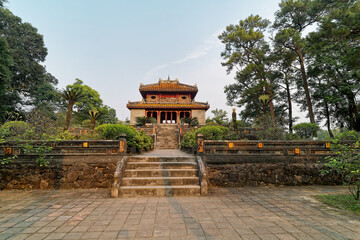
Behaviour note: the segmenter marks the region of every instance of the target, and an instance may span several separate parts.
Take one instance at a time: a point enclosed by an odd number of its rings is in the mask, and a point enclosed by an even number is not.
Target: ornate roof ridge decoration
[[[197,85],[190,85],[184,84],[179,82],[178,77],[174,80],[170,80],[170,77],[167,78],[169,79],[165,80],[164,80],[160,78],[159,79],[158,83],[150,84],[140,84],[140,88],[139,89],[141,93],[144,92],[188,92],[197,93],[198,91]]]

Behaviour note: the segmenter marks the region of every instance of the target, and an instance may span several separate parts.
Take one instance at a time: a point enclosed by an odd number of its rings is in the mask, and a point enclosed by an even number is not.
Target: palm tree
[[[80,100],[84,97],[83,92],[79,89],[64,89],[61,93],[62,98],[68,102],[68,107],[66,117],[65,125],[64,127],[64,131],[68,130],[69,128],[71,118],[74,104]]]
[[[95,128],[95,122],[100,116],[100,115],[99,111],[94,110],[90,110],[89,113],[90,118],[91,122],[90,127],[91,131],[93,132]]]

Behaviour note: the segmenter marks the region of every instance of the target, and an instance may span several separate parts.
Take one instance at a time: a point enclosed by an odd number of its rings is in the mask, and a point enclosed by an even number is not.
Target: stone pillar
[[[199,154],[203,154],[204,150],[204,141],[203,134],[200,133],[196,136],[198,137],[197,144],[197,153]]]
[[[122,133],[120,135],[120,141],[119,152],[122,153],[126,153],[127,151],[127,145],[126,134]]]

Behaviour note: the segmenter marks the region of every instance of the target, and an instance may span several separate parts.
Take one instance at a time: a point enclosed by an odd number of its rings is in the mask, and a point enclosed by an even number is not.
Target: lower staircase
[[[200,195],[200,184],[198,174],[198,165],[194,156],[180,157],[145,156],[130,156],[122,174],[123,176],[117,190],[118,192],[118,196],[155,196],[167,196],[190,195]]]

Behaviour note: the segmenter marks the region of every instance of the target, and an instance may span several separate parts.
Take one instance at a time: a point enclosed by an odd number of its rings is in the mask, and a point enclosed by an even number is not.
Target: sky
[[[224,45],[218,40],[218,36],[223,32],[228,25],[235,24],[251,15],[259,15],[272,21],[280,0],[183,0],[179,1],[171,0],[56,0],[9,0],[6,6],[16,15],[22,18],[23,22],[30,22],[44,37],[45,45],[48,50],[48,55],[44,64],[49,72],[59,80],[58,88],[63,88],[67,85],[74,83],[76,78],[83,80],[85,84],[98,91],[105,104],[115,109],[120,120],[130,117],[130,111],[125,107],[128,101],[141,101],[139,90],[140,83],[147,84],[158,82],[159,78],[166,79],[178,79],[182,83],[193,85],[197,84],[199,91],[196,97],[197,101],[210,103],[210,108],[207,112],[207,116],[211,115],[210,111],[216,108],[226,110],[230,119],[233,106],[226,105],[225,85],[234,83],[233,74],[227,74],[225,67],[221,66],[222,59],[220,54],[224,49]],[[295,108],[295,113],[301,117],[305,115]]]

